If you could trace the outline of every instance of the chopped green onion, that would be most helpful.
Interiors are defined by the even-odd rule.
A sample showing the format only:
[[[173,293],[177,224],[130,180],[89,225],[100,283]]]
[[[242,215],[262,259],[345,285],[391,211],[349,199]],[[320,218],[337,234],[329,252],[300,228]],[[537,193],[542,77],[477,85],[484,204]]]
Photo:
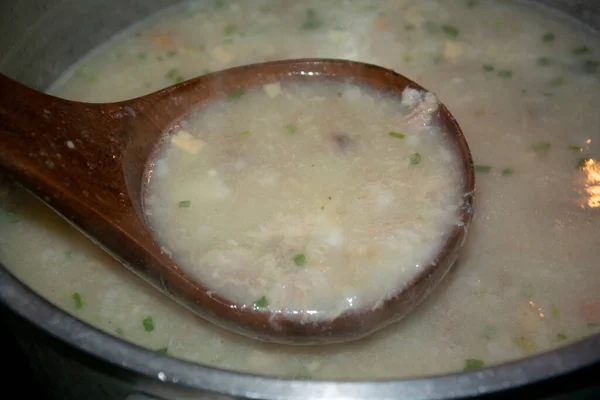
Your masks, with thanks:
[[[515,171],[511,168],[510,167],[506,168],[501,171],[501,175],[504,176],[509,176],[513,174],[514,172]]]
[[[587,45],[583,45],[578,47],[577,47],[572,50],[572,53],[576,55],[586,55],[591,53],[591,51]]]
[[[452,26],[448,25],[442,25],[442,28],[443,32],[452,37],[456,37],[459,35],[460,31],[456,28]]]
[[[154,329],[154,325],[153,320],[151,316],[149,316],[144,319],[143,318],[142,324],[146,332],[152,332]]]
[[[184,81],[185,80],[183,76],[180,74],[178,69],[174,68],[172,69],[170,69],[165,76],[167,78],[171,80],[175,83],[180,83]]]
[[[419,164],[421,160],[421,156],[419,152],[415,153],[410,157],[410,159],[409,163],[413,165]]]
[[[556,335],[556,339],[560,341],[563,341],[567,339],[567,336],[563,333],[559,333]]]
[[[139,52],[138,55],[137,54],[139,60],[143,61],[147,59],[147,53],[143,52]]]
[[[262,296],[254,302],[253,303],[253,309],[256,310],[267,307],[269,305],[265,296]]]
[[[550,150],[550,149],[552,145],[550,142],[546,141],[547,142],[542,142],[532,145],[532,150],[536,151],[537,152],[542,152]]]
[[[162,347],[164,348],[157,349],[156,352],[163,354],[165,354],[165,356],[168,352],[168,347]]]
[[[581,152],[582,151],[582,147],[575,145],[569,145],[568,148],[571,151]]]
[[[516,337],[513,341],[516,345],[526,352],[531,352],[535,350],[537,346],[533,340],[529,338],[524,336]]]
[[[494,70],[494,66],[489,64],[484,64],[483,67],[484,71],[489,72],[493,71]]]
[[[223,33],[226,35],[230,35],[236,32],[237,28],[236,25],[230,24],[225,27]]]
[[[478,0],[467,0],[466,5],[468,6],[466,7],[472,8],[476,6],[477,4],[478,6]]]
[[[191,204],[191,201],[189,200],[179,201],[178,206],[180,208],[189,208]]]
[[[432,58],[432,62],[436,65],[437,65],[441,64],[444,60],[444,57],[441,55],[437,55]]]
[[[312,30],[320,28],[322,26],[322,22],[321,21],[318,17],[314,9],[310,8],[305,11],[305,17],[304,21],[302,25],[302,29],[307,30]]]
[[[297,132],[297,126],[293,124],[289,124],[286,126],[286,130],[291,134],[293,134]]]
[[[124,334],[124,333],[123,329],[119,328],[118,327],[115,331],[115,333],[121,336],[125,335]]]
[[[251,136],[251,132],[249,131],[243,131],[245,132],[241,132],[240,135],[242,137],[249,137]]]
[[[597,72],[599,67],[600,67],[600,62],[593,60],[586,60],[583,65],[583,69],[585,73],[593,74]]]
[[[497,76],[503,78],[510,78],[512,75],[512,70],[500,70],[497,72]]]
[[[552,314],[554,318],[558,318],[560,315],[560,310],[557,306],[553,306],[552,309]]]
[[[553,62],[553,61],[547,57],[539,57],[537,60],[537,64],[543,66],[548,66],[554,63]]]
[[[404,139],[406,135],[398,132],[391,131],[387,134],[390,136],[399,139]]]
[[[491,171],[492,167],[488,165],[475,165],[474,169],[475,169],[476,172],[484,173],[488,173]]]
[[[587,164],[590,159],[591,158],[585,157],[583,157],[577,162],[576,167],[578,169],[583,170],[584,168]]]
[[[245,93],[245,90],[243,89],[239,89],[235,91],[228,94],[227,95],[227,101],[229,102],[237,100],[242,97]]]
[[[414,30],[415,29],[416,29],[415,25],[410,24],[406,24],[405,26],[405,30],[410,31]]]
[[[493,339],[496,335],[497,332],[495,327],[490,325],[486,325],[484,328],[483,333],[483,337],[488,340],[489,340]]]
[[[558,77],[550,81],[550,85],[553,87],[557,87],[563,85],[565,81],[564,77]]]
[[[553,42],[555,39],[555,35],[552,33],[547,33],[542,36],[542,41],[547,43],[549,42]]]
[[[475,359],[466,359],[464,363],[464,369],[462,370],[466,371],[478,369],[482,368],[484,366],[484,362],[483,360]]]
[[[216,0],[215,2],[215,6],[218,8],[222,8],[224,5],[224,1],[222,0]]]
[[[418,215],[416,219],[422,222],[426,221],[425,220],[425,219],[422,215]]]
[[[306,256],[303,254],[298,254],[293,257],[293,259],[294,263],[299,266],[304,265],[306,261]]]
[[[71,296],[74,302],[76,310],[77,309],[81,309],[83,306],[83,300],[82,296],[78,293],[73,293],[72,296]]]

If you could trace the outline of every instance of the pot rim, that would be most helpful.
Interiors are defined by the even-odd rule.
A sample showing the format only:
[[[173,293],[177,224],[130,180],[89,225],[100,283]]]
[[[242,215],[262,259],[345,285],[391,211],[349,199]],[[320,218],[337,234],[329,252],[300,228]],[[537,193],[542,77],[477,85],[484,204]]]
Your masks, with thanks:
[[[167,356],[120,339],[78,319],[50,303],[20,281],[0,263],[0,300],[8,309],[25,319],[46,334],[53,336],[66,345],[115,367],[128,370],[152,381],[180,385],[188,388],[233,396],[272,399],[301,399],[310,394],[310,398],[345,398],[350,399],[407,398],[417,400],[449,399],[494,393],[525,386],[570,373],[597,363],[600,359],[600,333],[596,334],[563,347],[526,358],[477,370],[416,378],[362,381],[310,381],[258,375],[215,368]]]

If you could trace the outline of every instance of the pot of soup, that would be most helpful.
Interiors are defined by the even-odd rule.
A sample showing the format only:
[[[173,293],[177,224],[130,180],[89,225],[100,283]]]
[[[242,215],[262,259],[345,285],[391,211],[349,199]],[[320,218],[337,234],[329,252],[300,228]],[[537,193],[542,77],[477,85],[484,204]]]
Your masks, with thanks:
[[[6,1],[0,5],[0,72],[30,87],[72,100],[88,102],[111,102],[137,97],[198,76],[234,66],[281,59],[316,57],[348,59],[380,65],[405,75],[434,92],[458,120],[470,145],[476,172],[476,206],[468,238],[453,269],[429,297],[401,321],[357,341],[328,345],[300,346],[267,343],[231,333],[202,320],[146,284],[5,176],[0,174],[0,296],[3,324],[17,341],[35,381],[57,399],[219,399],[242,398],[265,399],[449,399],[496,395],[552,396],[574,388],[586,391],[600,361],[600,144],[598,104],[600,96],[600,6],[594,1],[390,0],[289,1],[285,0],[105,1],[37,0],[28,2]],[[176,157],[162,160],[172,174],[151,189],[158,202],[154,211],[165,216],[166,243],[177,247],[177,217],[220,250],[206,248],[206,257],[216,258],[211,275],[227,270],[231,257],[250,257],[240,245],[249,237],[263,249],[272,247],[274,232],[285,240],[300,240],[305,225],[284,215],[258,230],[242,231],[280,195],[299,209],[309,204],[291,186],[313,167],[285,149],[317,148],[319,138],[306,118],[285,110],[248,128],[238,121],[236,133],[224,146],[229,158],[217,167],[200,159],[202,174],[192,171]],[[351,201],[372,197],[376,202],[402,207],[397,194],[422,188],[408,185],[393,193],[394,161],[358,156],[367,184],[357,184],[337,156],[318,160],[333,167],[313,174],[313,185],[344,196],[325,196],[313,205],[328,215],[345,215]],[[434,213],[370,220],[371,210],[360,217],[366,233],[387,242],[402,235],[402,243],[412,240],[411,232],[395,224],[425,223]],[[240,207],[228,209],[215,231],[200,214],[187,214],[203,197],[228,205],[235,195]],[[292,263],[303,268],[329,246],[338,246],[344,236],[334,229],[323,240],[325,244],[293,253]],[[243,156],[249,152],[294,159],[284,170],[269,170]],[[357,126],[348,125],[327,142],[334,153],[354,144]],[[205,143],[185,132],[172,142],[194,157]],[[378,250],[355,242],[342,259],[349,264]],[[386,131],[381,147],[414,145],[403,132]],[[276,100],[250,100],[252,113],[268,115]],[[427,166],[429,155],[411,150],[407,164]],[[218,110],[202,120],[211,127],[220,124]],[[390,167],[390,175],[374,173],[375,160]],[[352,114],[379,112],[372,105],[353,109]],[[227,181],[252,175],[232,191]],[[257,132],[272,129],[270,140],[257,141]],[[254,295],[258,307],[267,306],[267,297]],[[252,275],[269,275],[254,262]],[[265,202],[254,199],[267,191],[273,195]],[[304,95],[318,98],[323,87]],[[207,183],[198,190],[194,179]],[[185,186],[171,184],[186,178]],[[438,188],[452,185],[440,180]]]

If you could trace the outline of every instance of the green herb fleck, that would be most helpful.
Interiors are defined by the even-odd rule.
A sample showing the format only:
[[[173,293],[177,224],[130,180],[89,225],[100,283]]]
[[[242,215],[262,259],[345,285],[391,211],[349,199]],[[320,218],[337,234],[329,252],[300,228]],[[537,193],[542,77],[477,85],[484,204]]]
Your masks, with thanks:
[[[405,26],[405,30],[410,31],[414,30],[416,29],[415,25],[410,24],[406,24]]]
[[[226,35],[230,35],[234,34],[237,30],[237,26],[232,24],[225,26],[223,33]]]
[[[144,319],[143,318],[142,324],[146,332],[152,332],[154,329],[154,325],[153,320],[151,316],[149,316]]]
[[[475,169],[476,172],[483,173],[488,173],[491,171],[492,167],[488,165],[475,165],[474,169]]]
[[[584,157],[580,159],[579,160],[576,165],[576,168],[582,171],[587,164],[590,159],[591,158],[585,157]]]
[[[191,201],[189,200],[183,200],[185,201],[180,201],[178,204],[178,208],[189,208],[191,204]]]
[[[180,83],[184,81],[184,77],[180,74],[179,70],[175,68],[172,68],[174,69],[170,69],[166,74],[165,77],[175,83]]]
[[[476,6],[477,4],[478,6],[478,0],[467,0],[466,5],[468,6],[466,7],[472,8]]]
[[[593,74],[597,72],[599,67],[600,67],[600,62],[593,60],[586,60],[583,65],[583,69],[585,73]]]
[[[552,64],[553,64],[553,62],[550,58],[546,57],[539,57],[537,60],[537,64],[541,66],[548,66]]]
[[[243,89],[239,89],[235,91],[228,94],[227,95],[227,101],[230,102],[240,99],[245,93],[245,90]]]
[[[147,53],[145,52],[139,52],[137,56],[139,60],[143,61],[147,59]]]
[[[560,310],[557,306],[553,306],[552,309],[552,314],[554,318],[558,318],[560,315]]]
[[[484,362],[483,360],[475,359],[466,359],[464,363],[464,369],[462,370],[466,371],[478,369],[482,368],[484,366]]]
[[[531,339],[527,337],[523,336],[522,336],[515,338],[513,341],[516,345],[526,352],[531,352],[536,350],[536,346],[535,342]]]
[[[442,63],[444,61],[444,57],[441,55],[437,55],[432,58],[432,63],[433,61],[434,65],[438,65]]]
[[[407,63],[411,63],[409,62],[413,61],[413,59],[412,55],[408,52],[406,52],[403,56],[403,60]]]
[[[559,333],[556,335],[556,339],[559,341],[562,341],[567,340],[567,336],[563,333]]]
[[[494,70],[494,66],[489,64],[484,64],[483,67],[484,71],[489,72],[493,71]]]
[[[387,134],[391,137],[393,137],[399,139],[404,139],[406,135],[405,134],[393,131],[391,131]]]
[[[167,56],[169,57],[173,57],[178,54],[177,50],[170,50],[167,52]]]
[[[302,25],[302,29],[307,30],[312,30],[320,28],[322,26],[322,22],[321,21],[318,17],[314,9],[309,8],[305,12],[305,17],[304,21]]]
[[[240,133],[240,136],[246,138],[251,136],[251,132],[249,131],[244,131]]]
[[[83,300],[82,296],[78,293],[73,293],[71,297],[72,297],[76,309],[81,309],[83,306]]]
[[[503,78],[508,78],[512,77],[512,70],[500,70],[497,72],[497,76]]]
[[[452,37],[456,37],[459,35],[460,31],[456,28],[452,26],[448,25],[442,25],[442,28],[443,32]]]
[[[124,336],[124,332],[123,329],[119,328],[118,327],[115,331],[116,334],[120,336]]]
[[[555,40],[555,35],[552,33],[547,33],[542,36],[542,41],[547,43],[552,42]]]
[[[504,176],[509,176],[513,174],[514,172],[515,171],[511,168],[510,167],[506,168],[501,171],[501,175]]]
[[[253,308],[255,311],[259,309],[264,308],[268,306],[268,304],[267,300],[265,296],[262,296],[254,302],[253,303]]]
[[[293,257],[293,258],[294,263],[298,266],[301,266],[305,264],[306,260],[306,256],[303,254],[298,254]]]
[[[558,77],[550,81],[550,85],[553,87],[557,87],[563,85],[565,82],[565,78],[563,77]]]
[[[215,3],[216,8],[222,8],[224,5],[224,1],[222,0],[216,0]]]
[[[532,145],[532,150],[536,152],[544,152],[549,151],[552,145],[551,142],[545,141],[547,142],[542,142]]]
[[[164,348],[157,349],[156,352],[166,355],[168,352],[168,347],[162,347]]]
[[[297,126],[294,124],[289,124],[286,126],[286,130],[291,134],[293,134],[297,132]]]
[[[483,330],[483,337],[488,340],[490,340],[494,338],[496,336],[497,332],[496,328],[495,327],[490,325],[486,325]]]
[[[582,147],[581,147],[577,145],[568,145],[568,149],[571,151],[581,152],[582,151]]]
[[[418,152],[411,155],[409,162],[410,164],[415,165],[419,164],[421,160],[421,156]]]
[[[587,45],[583,45],[573,49],[572,52],[575,55],[586,55],[591,53],[591,51]]]
[[[425,220],[425,219],[422,215],[418,215],[416,219],[422,222],[426,221]]]

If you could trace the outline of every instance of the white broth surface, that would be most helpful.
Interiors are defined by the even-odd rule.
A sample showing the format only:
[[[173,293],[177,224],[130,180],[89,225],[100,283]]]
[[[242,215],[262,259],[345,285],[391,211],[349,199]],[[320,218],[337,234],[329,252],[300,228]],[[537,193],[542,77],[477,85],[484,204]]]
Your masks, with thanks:
[[[430,93],[407,89],[399,96],[387,95],[346,82],[309,81],[301,83],[276,82],[246,91],[238,90],[211,104],[181,122],[181,129],[165,138],[153,163],[147,192],[145,214],[159,243],[186,274],[240,307],[280,314],[303,323],[334,319],[347,312],[375,309],[409,284],[426,267],[434,263],[453,229],[461,223],[459,210],[463,197],[459,154],[453,143],[437,124],[438,100]]]
[[[59,307],[100,328],[142,346],[207,365],[262,374],[319,379],[359,379],[419,376],[491,365],[556,348],[600,331],[600,277],[598,250],[600,243],[600,112],[600,35],[569,20],[540,9],[506,1],[466,0],[298,1],[274,0],[236,1],[192,1],[168,10],[131,28],[96,50],[64,74],[50,92],[71,99],[96,102],[121,100],[138,96],[200,74],[232,66],[277,59],[309,57],[343,58],[377,64],[400,72],[433,92],[450,110],[463,128],[477,166],[476,212],[459,262],[434,293],[405,319],[365,339],[350,344],[300,348],[261,343],[230,334],[203,321],[142,282],[30,196],[5,183],[0,190],[0,261],[23,281]]]

